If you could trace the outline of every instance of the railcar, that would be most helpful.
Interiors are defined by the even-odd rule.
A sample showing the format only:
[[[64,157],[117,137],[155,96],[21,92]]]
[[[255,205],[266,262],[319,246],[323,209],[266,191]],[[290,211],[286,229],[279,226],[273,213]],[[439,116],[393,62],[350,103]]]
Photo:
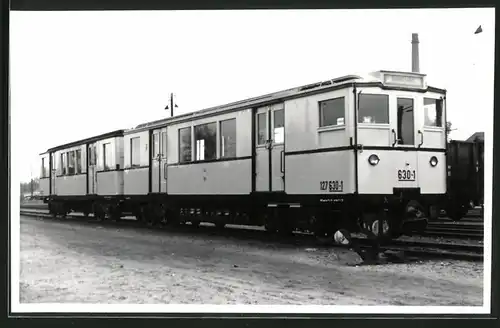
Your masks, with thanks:
[[[395,238],[405,231],[426,224],[430,209],[439,205],[446,194],[446,140],[444,123],[446,119],[445,90],[428,86],[425,74],[387,71],[379,71],[364,75],[350,75],[140,125],[119,135],[124,148],[117,148],[116,156],[123,158],[116,168],[123,176],[123,185],[114,184],[110,213],[116,217],[132,211],[139,220],[169,224],[211,222],[221,227],[229,223],[265,226],[267,230],[288,233],[295,229],[313,232],[319,236],[345,237],[352,231],[360,231],[379,240]],[[48,202],[55,208],[76,208],[77,201],[57,193],[57,188],[49,190]],[[81,204],[105,202],[107,195],[95,193],[93,199],[87,185],[86,201]],[[41,156],[50,156],[70,146],[59,146]],[[91,142],[85,140],[77,143],[83,145]],[[92,205],[91,210],[101,207]]]
[[[477,206],[483,206],[484,202],[484,141],[467,141],[453,140],[448,143],[447,156],[448,172],[447,185],[448,193],[445,202],[442,206],[449,218],[458,221],[463,218],[472,207]]]
[[[49,149],[40,155],[42,162],[40,178],[41,191],[45,196],[44,200],[49,206],[49,211],[55,215],[65,215],[72,211],[87,213],[92,213],[99,218],[112,217],[119,218],[121,214],[120,208],[124,189],[123,172],[123,129],[62,145]]]

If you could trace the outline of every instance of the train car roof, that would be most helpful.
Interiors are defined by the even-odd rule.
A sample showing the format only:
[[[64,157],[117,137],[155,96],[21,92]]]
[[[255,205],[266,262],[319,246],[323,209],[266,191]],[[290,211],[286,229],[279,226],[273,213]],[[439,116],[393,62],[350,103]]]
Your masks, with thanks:
[[[431,91],[442,92],[447,92],[443,89],[440,89],[427,86],[425,80],[426,74],[403,72],[384,70],[377,71],[365,74],[353,74],[288,89],[239,101],[233,102],[188,113],[140,124],[131,129],[125,130],[125,134],[127,134],[162,126],[171,123],[204,116],[256,106],[270,104],[274,102],[281,101],[310,94],[323,92],[338,88],[346,87],[355,84],[361,86],[374,86],[381,87],[385,89],[400,89],[404,87],[399,86],[399,88],[392,83],[387,83],[386,76],[400,76],[408,78],[422,78],[422,88],[411,88],[406,86],[406,89],[421,92]]]
[[[80,140],[72,142],[51,148],[49,149],[45,152],[40,154],[41,155],[52,152],[81,145],[102,140],[109,138],[120,136],[123,136],[124,132],[124,130],[116,130],[111,132],[110,132]]]

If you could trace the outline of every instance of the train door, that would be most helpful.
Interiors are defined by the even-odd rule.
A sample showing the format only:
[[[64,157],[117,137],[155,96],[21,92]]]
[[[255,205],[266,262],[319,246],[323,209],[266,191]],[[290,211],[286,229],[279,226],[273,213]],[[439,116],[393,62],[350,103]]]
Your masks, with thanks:
[[[285,151],[284,137],[285,133],[284,128],[284,109],[283,104],[280,104],[257,109],[256,114],[256,147],[255,151],[256,157],[256,169],[255,184],[257,192],[275,192],[284,191],[285,167],[284,169],[285,162],[284,149]]]
[[[414,188],[418,187],[418,180],[420,174],[418,170],[418,155],[417,148],[422,147],[422,131],[417,128],[415,110],[415,98],[407,96],[398,96],[396,99],[396,112],[391,123],[391,131],[393,135],[393,145],[401,150],[408,150],[403,152],[397,152],[393,158],[395,166],[395,174],[398,182],[396,186],[402,188]]]
[[[93,144],[89,144],[87,148],[88,164],[88,173],[87,177],[88,181],[88,194],[96,194],[97,192],[97,158],[96,145],[95,143]]]
[[[416,113],[418,113],[417,128],[420,133],[417,133],[419,138],[418,143],[421,149],[418,153],[419,171],[419,176],[423,178],[418,182],[422,193],[441,194],[446,192],[446,180],[447,170],[445,150],[447,146],[446,139],[445,117],[443,107],[444,103],[440,96],[425,95],[419,99],[420,109],[417,105]],[[437,164],[432,166],[431,162],[432,157],[437,160]]]
[[[152,150],[151,153],[151,181],[152,185],[151,192],[157,193],[160,192],[166,193],[167,191],[167,132],[166,128],[160,128],[162,129],[157,129],[152,132],[151,137]]]

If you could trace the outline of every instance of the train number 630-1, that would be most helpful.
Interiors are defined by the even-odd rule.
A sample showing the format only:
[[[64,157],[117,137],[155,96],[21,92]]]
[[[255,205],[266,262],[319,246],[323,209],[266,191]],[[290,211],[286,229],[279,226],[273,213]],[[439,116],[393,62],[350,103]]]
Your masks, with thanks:
[[[320,189],[321,191],[338,192],[342,192],[343,190],[343,181],[341,180],[332,180],[330,181],[320,181]]]
[[[416,175],[416,174],[415,170],[398,170],[398,180],[401,181],[415,181]]]

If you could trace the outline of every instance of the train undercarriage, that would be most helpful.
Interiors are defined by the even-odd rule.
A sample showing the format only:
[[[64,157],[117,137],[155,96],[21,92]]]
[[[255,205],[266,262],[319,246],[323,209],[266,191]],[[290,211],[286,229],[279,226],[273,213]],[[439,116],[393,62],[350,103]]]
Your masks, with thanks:
[[[125,216],[133,216],[144,224],[168,226],[189,223],[195,228],[202,222],[212,223],[218,228],[223,228],[228,224],[256,226],[264,226],[268,232],[283,235],[289,235],[296,231],[314,234],[319,241],[355,247],[351,233],[363,234],[372,241],[375,249],[402,235],[425,229],[430,215],[428,202],[423,202],[417,198],[387,197],[369,198],[365,199],[358,197],[340,199],[328,199],[322,202],[268,202],[260,200],[234,202],[226,201],[195,201],[170,199],[158,195],[154,197],[140,199],[110,198],[67,199],[53,198],[48,200],[50,213],[55,216],[64,216],[72,212],[82,212],[86,216],[91,213],[99,220],[119,220]]]

